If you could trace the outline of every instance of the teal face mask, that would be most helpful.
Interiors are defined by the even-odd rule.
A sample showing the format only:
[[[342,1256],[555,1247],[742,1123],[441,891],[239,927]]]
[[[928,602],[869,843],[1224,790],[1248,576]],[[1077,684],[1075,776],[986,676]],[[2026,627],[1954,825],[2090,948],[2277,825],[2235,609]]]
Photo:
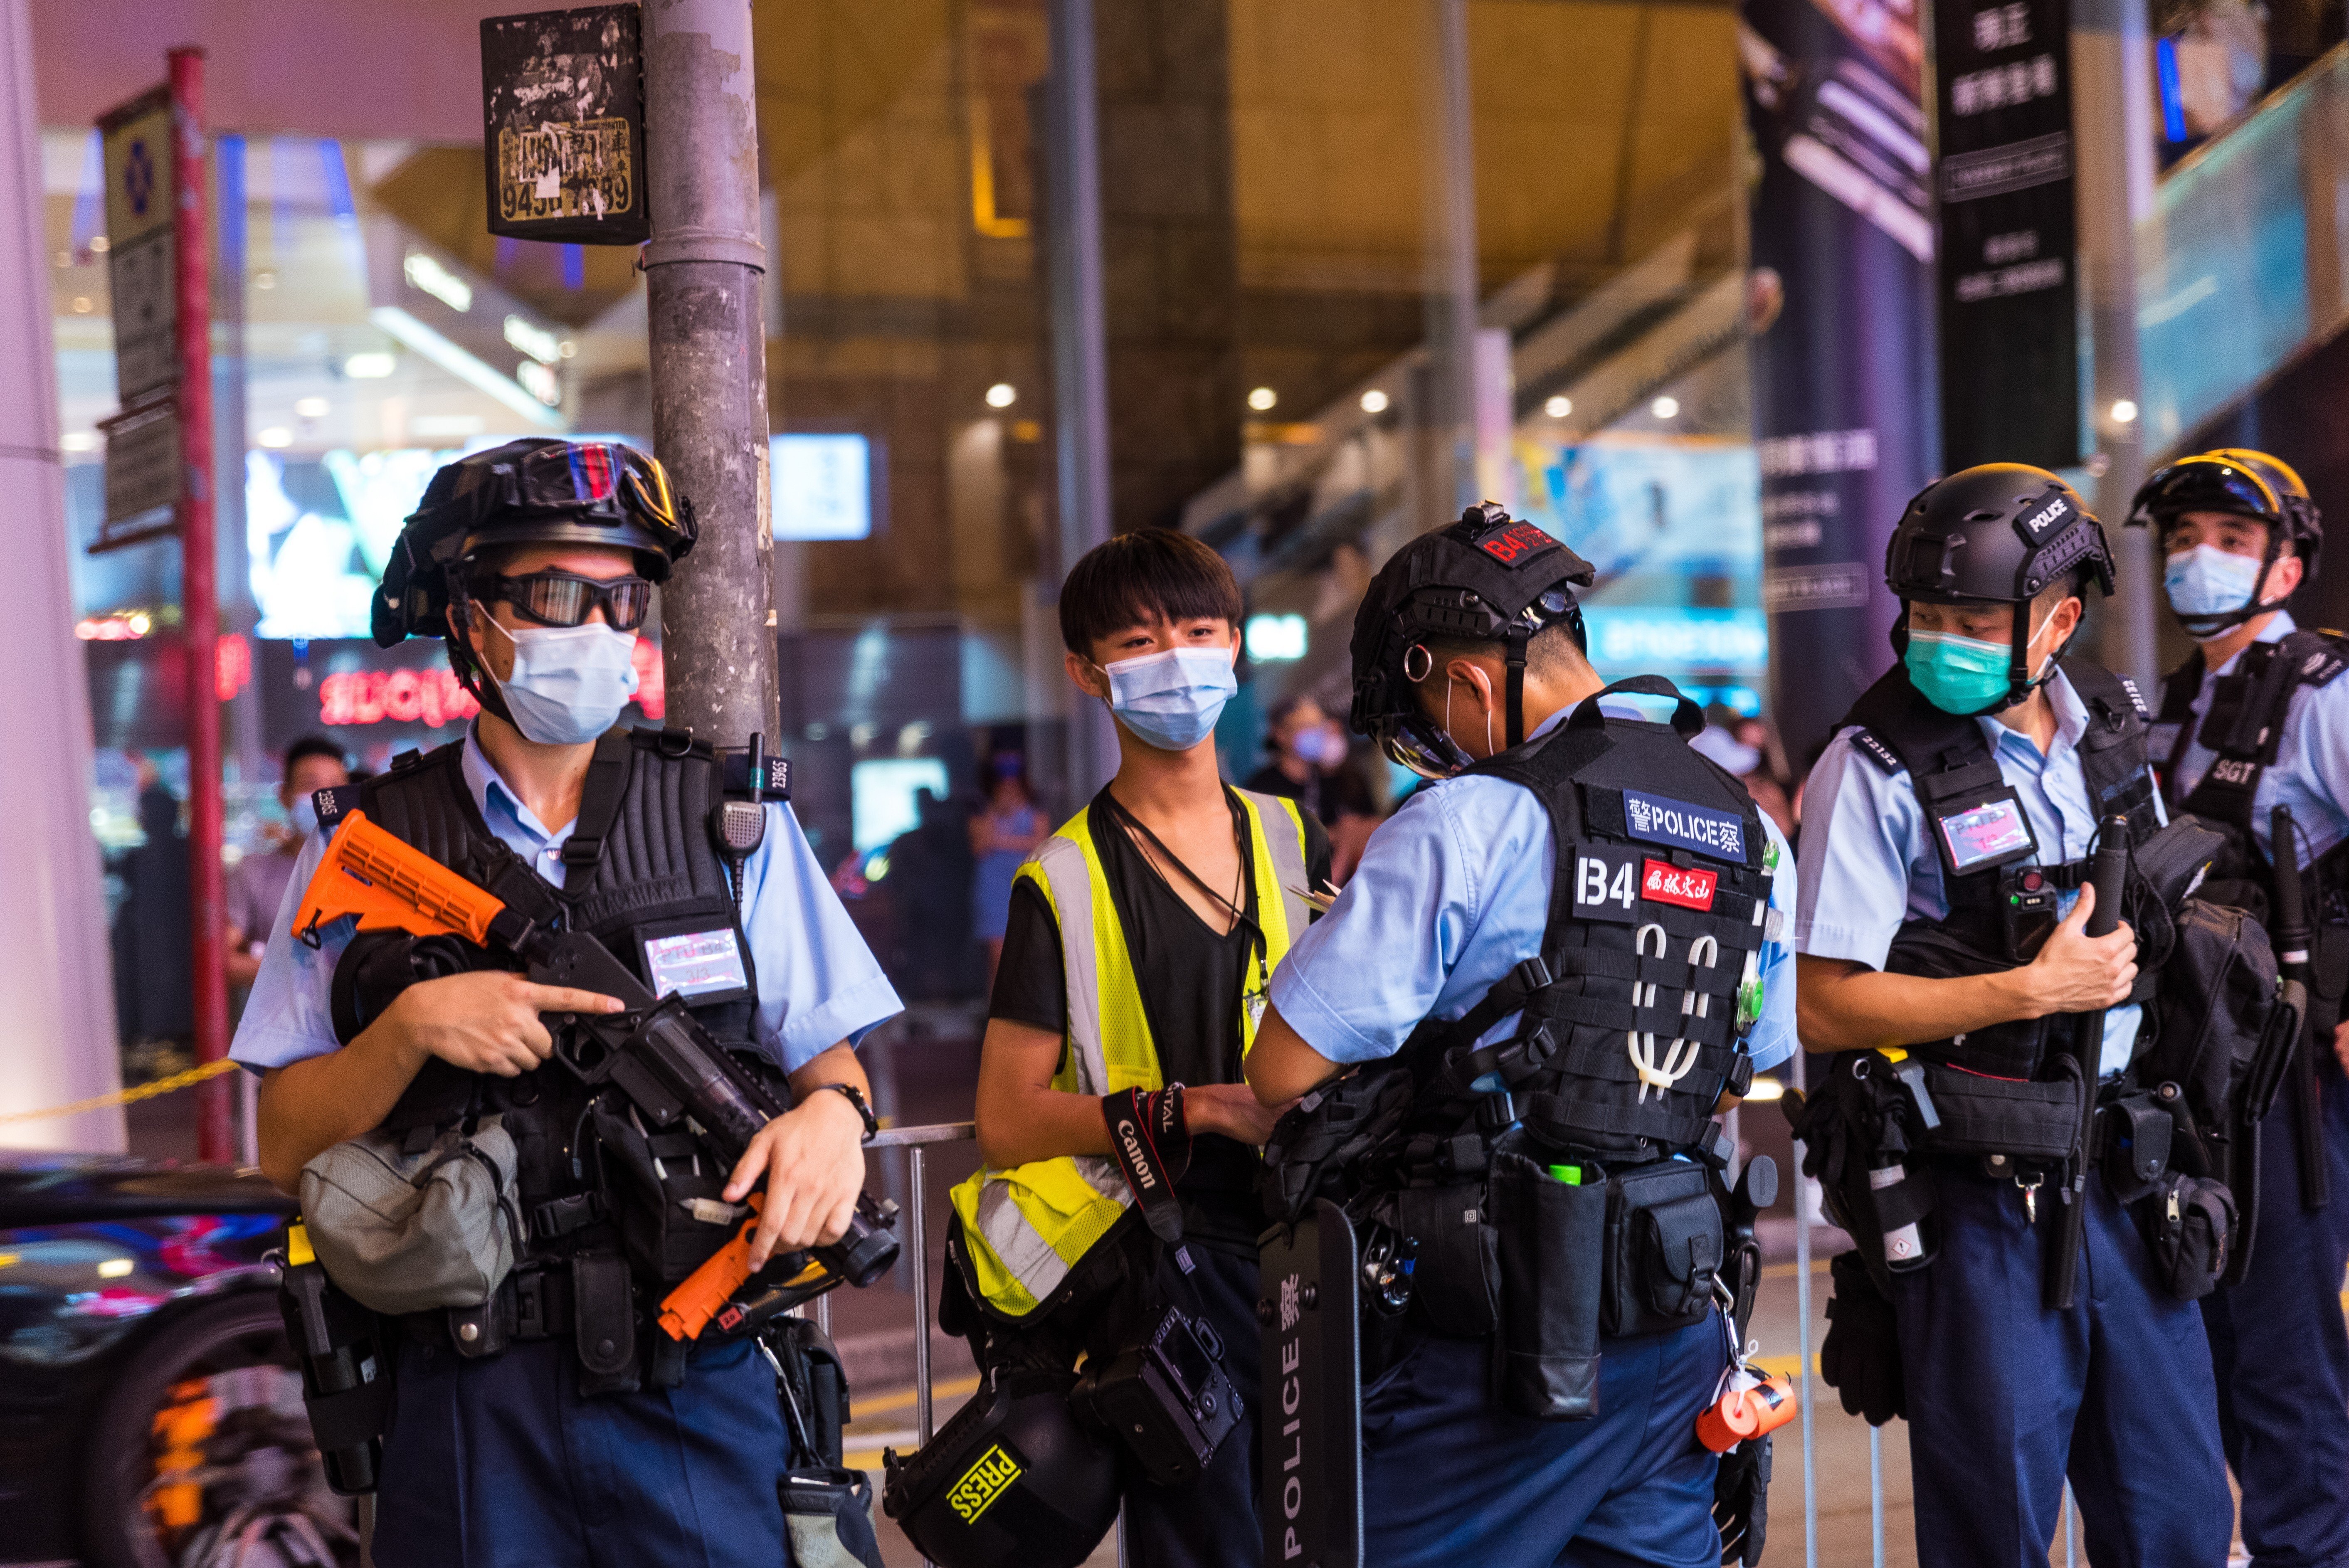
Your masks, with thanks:
[[[1910,630],[1904,662],[1913,685],[1935,707],[1954,715],[1970,716],[1992,711],[2009,704],[2011,648],[2008,644],[1988,642],[1951,634]],[[2034,645],[2046,629],[2044,624],[2026,646]]]

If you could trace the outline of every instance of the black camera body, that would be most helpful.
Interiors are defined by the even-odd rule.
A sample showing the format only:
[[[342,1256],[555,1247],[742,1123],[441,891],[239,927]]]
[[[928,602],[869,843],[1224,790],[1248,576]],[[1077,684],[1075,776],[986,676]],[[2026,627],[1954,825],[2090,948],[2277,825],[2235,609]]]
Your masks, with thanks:
[[[1068,1398],[1079,1420],[1122,1441],[1154,1484],[1173,1487],[1196,1479],[1245,1415],[1243,1400],[1223,1367],[1224,1347],[1208,1325],[1170,1305],[1156,1317],[1140,1343],[1102,1362],[1091,1362]]]

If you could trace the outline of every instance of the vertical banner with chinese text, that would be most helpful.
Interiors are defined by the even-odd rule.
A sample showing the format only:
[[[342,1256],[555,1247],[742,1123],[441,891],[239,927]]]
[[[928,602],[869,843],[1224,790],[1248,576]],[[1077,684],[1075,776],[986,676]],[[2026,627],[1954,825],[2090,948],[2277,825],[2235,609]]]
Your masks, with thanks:
[[[1854,699],[1887,667],[1892,603],[1880,586],[1886,541],[1903,504],[1936,470],[1932,279],[1936,246],[1922,92],[1923,46],[1914,0],[1741,0],[1739,39],[1752,160],[1748,309],[1764,520],[1764,605],[1769,616],[1774,715],[1798,770]]]

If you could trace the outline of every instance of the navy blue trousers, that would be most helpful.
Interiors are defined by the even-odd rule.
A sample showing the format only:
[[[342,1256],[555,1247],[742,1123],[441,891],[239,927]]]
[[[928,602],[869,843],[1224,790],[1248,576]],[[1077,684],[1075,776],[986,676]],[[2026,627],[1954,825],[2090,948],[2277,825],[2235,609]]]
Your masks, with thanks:
[[[1261,1537],[1256,1507],[1259,1471],[1261,1327],[1255,1314],[1259,1270],[1256,1261],[1191,1245],[1186,1249],[1194,1265],[1187,1283],[1225,1348],[1224,1368],[1247,1405],[1248,1418],[1226,1438],[1205,1472],[1185,1486],[1168,1488],[1151,1483],[1121,1448],[1121,1464],[1130,1561],[1137,1568],[1253,1568],[1261,1559]],[[1194,1301],[1168,1279],[1164,1285],[1168,1299],[1190,1311]],[[1170,1253],[1161,1264],[1162,1276],[1179,1268]]]
[[[2341,1293],[2349,1260],[2349,1084],[2328,1061],[2323,1075],[2323,1106],[2331,1186],[2328,1206],[2311,1215],[2301,1202],[2292,1089],[2288,1085],[2262,1127],[2259,1218],[2249,1273],[2241,1285],[2216,1293],[2202,1304],[2218,1382],[2225,1452],[2241,1490],[2241,1534],[2255,1568],[2328,1568],[2349,1562],[2349,1326],[2344,1326]]]
[[[1599,1415],[1584,1422],[1545,1422],[1507,1415],[1490,1393],[1489,1342],[1423,1337],[1366,1390],[1363,1404],[1365,1561],[1369,1567],[1610,1568],[1628,1564],[1715,1568],[1721,1543],[1711,1514],[1718,1460],[1694,1438],[1694,1419],[1712,1398],[1726,1361],[1726,1345],[1719,1318],[1672,1334],[1601,1341]]]
[[[2140,1236],[2099,1175],[2088,1178],[2085,1250],[2075,1307],[2060,1314],[2043,1305],[2043,1271],[2062,1205],[2043,1192],[2036,1231],[2027,1222],[2021,1191],[1948,1163],[1937,1171],[1940,1253],[1927,1268],[1895,1277],[1894,1297],[1906,1383],[1920,1568],[2044,1568],[2058,1524],[2063,1480],[2068,1474],[2080,1507],[2087,1560],[2099,1568],[2217,1568],[2227,1557],[2233,1513],[2220,1448],[2212,1367],[2198,1306],[2173,1299],[2155,1282]]]
[[[372,1554],[378,1568],[773,1568],[788,1560],[778,1488],[788,1448],[771,1367],[747,1340],[694,1355],[679,1388],[581,1398],[575,1353],[567,1340],[519,1343],[497,1357],[464,1362],[446,1347],[402,1345],[394,1410],[387,1436]]]

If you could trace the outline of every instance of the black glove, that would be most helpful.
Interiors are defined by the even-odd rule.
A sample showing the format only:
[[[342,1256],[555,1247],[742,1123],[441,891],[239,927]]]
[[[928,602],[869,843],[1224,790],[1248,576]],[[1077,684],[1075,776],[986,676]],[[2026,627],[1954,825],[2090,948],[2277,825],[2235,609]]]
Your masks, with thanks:
[[[1894,1307],[1878,1291],[1859,1252],[1853,1249],[1837,1256],[1830,1266],[1834,1293],[1826,1313],[1831,1324],[1819,1354],[1821,1377],[1837,1390],[1845,1412],[1863,1416],[1871,1425],[1882,1426],[1895,1417],[1907,1418],[1906,1396]]]
[[[1717,1473],[1713,1513],[1722,1542],[1722,1563],[1742,1564],[1749,1568],[1760,1562],[1766,1537],[1766,1504],[1772,1468],[1772,1436],[1745,1440],[1722,1457]]]

